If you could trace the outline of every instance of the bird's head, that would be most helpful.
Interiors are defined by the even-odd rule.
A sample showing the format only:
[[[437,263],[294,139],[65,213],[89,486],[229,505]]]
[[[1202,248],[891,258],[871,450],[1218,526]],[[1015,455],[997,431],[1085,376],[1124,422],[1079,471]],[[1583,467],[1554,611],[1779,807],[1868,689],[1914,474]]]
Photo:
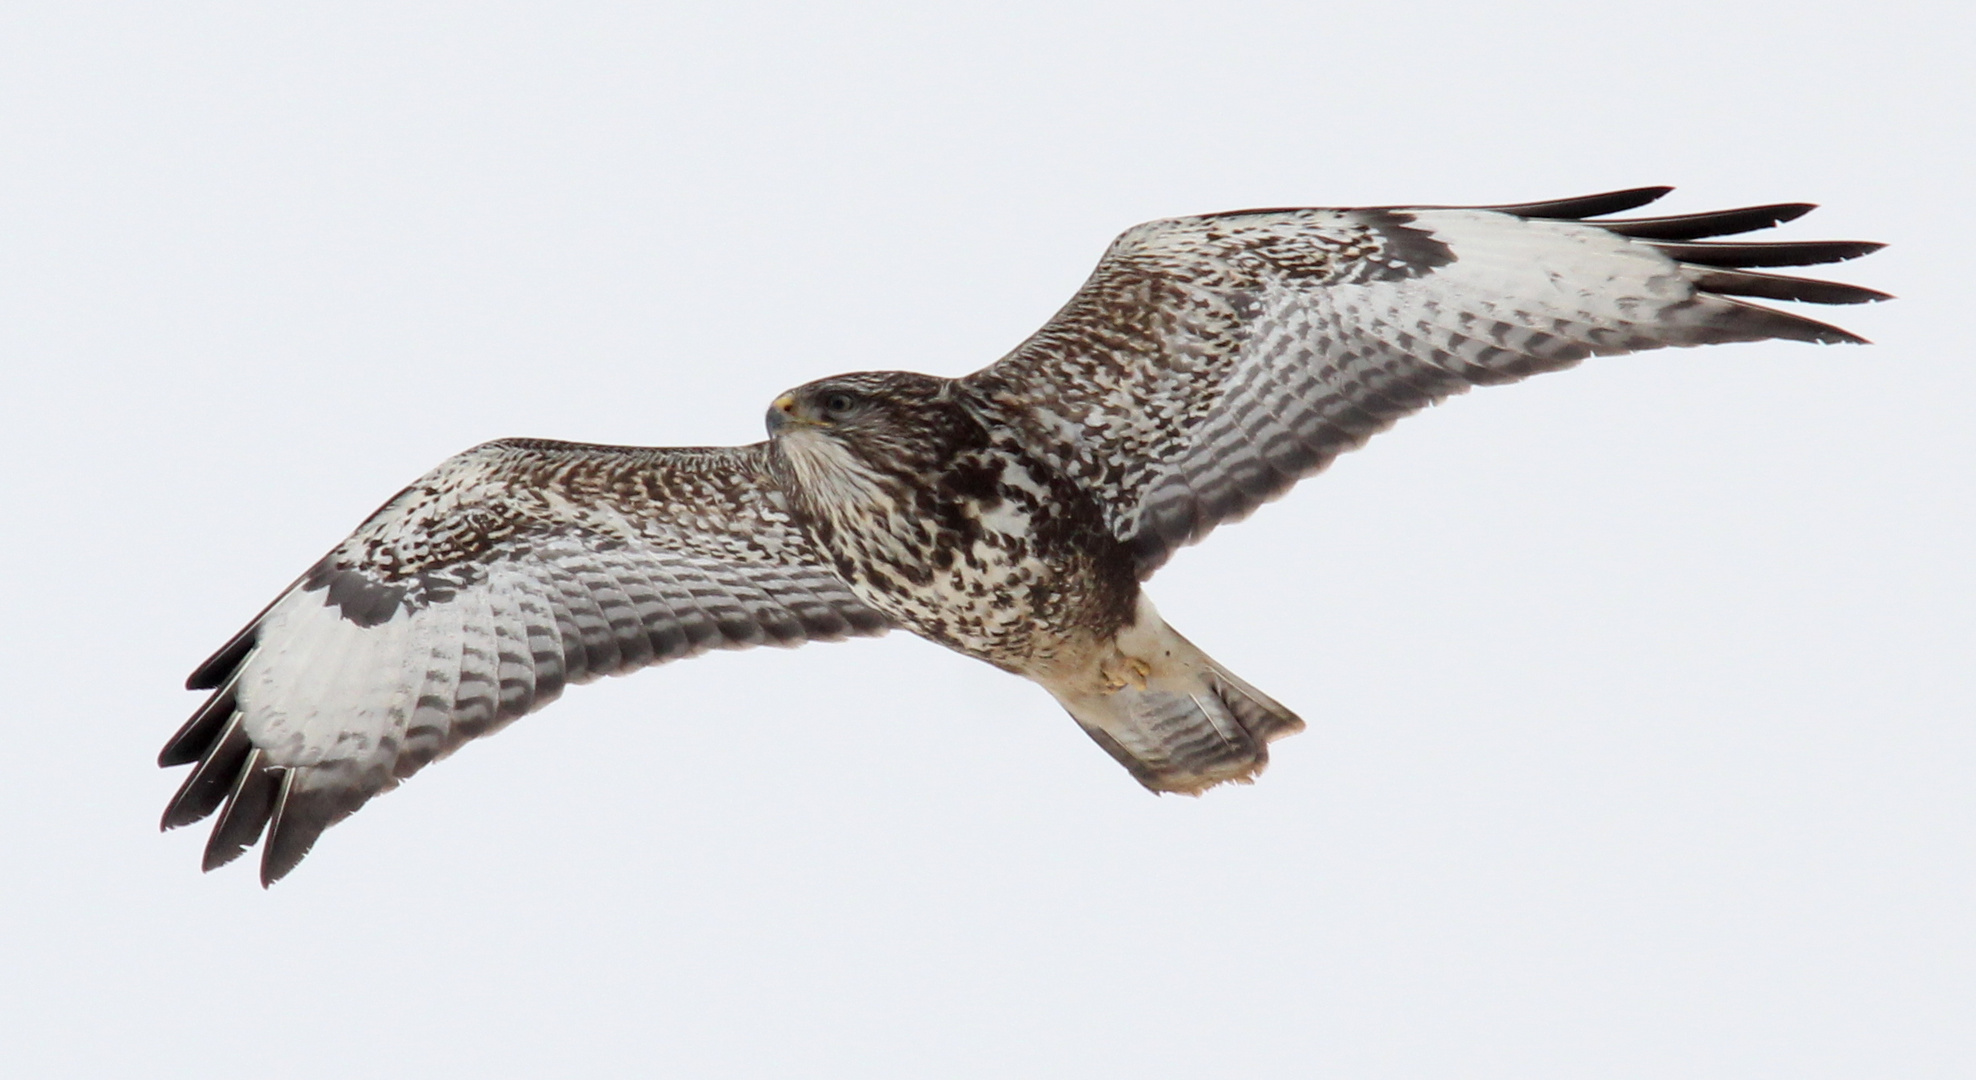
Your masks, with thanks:
[[[951,381],[910,372],[865,372],[831,377],[806,384],[777,397],[766,414],[767,431],[803,484],[815,488],[840,488],[891,473],[927,469],[954,452],[956,439],[966,439],[967,429],[979,429],[950,397]]]
[[[778,441],[828,438],[868,452],[907,449],[896,444],[913,429],[926,426],[941,410],[948,381],[911,372],[861,372],[817,380],[777,396],[765,416],[768,434]]]

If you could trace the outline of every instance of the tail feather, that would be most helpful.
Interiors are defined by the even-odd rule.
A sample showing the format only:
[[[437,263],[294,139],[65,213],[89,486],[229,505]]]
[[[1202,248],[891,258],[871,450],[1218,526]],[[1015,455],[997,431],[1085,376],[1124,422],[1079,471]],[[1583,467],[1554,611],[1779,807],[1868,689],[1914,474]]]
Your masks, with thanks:
[[[1114,706],[1105,717],[1076,716],[1084,730],[1149,790],[1194,794],[1223,781],[1248,781],[1267,764],[1266,742],[1248,731],[1215,693],[1193,694],[1130,688],[1116,692],[1107,703]]]
[[[1300,717],[1208,658],[1215,688],[1221,699],[1248,731],[1266,743],[1304,730],[1306,724]]]
[[[1058,694],[1060,700],[1087,734],[1151,791],[1197,794],[1224,782],[1250,783],[1268,764],[1268,742],[1304,729],[1302,719],[1231,673],[1174,634],[1170,665],[1155,668],[1145,681],[1097,693]]]

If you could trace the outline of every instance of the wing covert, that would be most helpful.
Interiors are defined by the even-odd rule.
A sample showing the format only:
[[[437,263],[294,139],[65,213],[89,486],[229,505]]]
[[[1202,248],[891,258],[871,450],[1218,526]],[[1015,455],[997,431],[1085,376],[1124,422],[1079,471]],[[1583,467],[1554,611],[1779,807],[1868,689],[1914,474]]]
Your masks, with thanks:
[[[164,815],[164,828],[186,825],[219,812],[203,861],[209,870],[236,858],[266,833],[261,872],[264,885],[292,870],[323,830],[438,757],[554,700],[566,686],[720,648],[797,644],[885,632],[887,620],[856,600],[791,521],[765,469],[764,446],[667,450],[504,439],[455,456],[393,498],[193,674],[188,687],[215,691],[161,752],[160,765],[195,765]]]
[[[1024,429],[1030,446],[1096,496],[1115,535],[1132,549],[1143,579],[1180,547],[1247,513],[1410,413],[1467,389],[1567,367],[1586,357],[1673,346],[1782,338],[1825,343],[1861,340],[1839,328],[1746,302],[1741,296],[1845,304],[1886,298],[1857,286],[1749,271],[1748,267],[1806,265],[1858,257],[1881,246],[1867,243],[1710,243],[1703,238],[1747,232],[1794,219],[1812,207],[1788,203],[1675,217],[1580,220],[1643,206],[1669,189],[1651,188],[1513,207],[1260,210],[1150,222],[1121,234],[1076,296],[1048,324],[1004,359],[960,381],[994,422]]]

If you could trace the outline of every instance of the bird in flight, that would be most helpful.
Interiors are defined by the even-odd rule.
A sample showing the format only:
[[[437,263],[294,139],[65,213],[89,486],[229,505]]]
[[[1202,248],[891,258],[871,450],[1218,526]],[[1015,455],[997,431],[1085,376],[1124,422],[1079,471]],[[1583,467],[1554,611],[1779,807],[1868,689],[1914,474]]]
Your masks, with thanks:
[[[1176,549],[1251,511],[1406,415],[1463,390],[1568,367],[1589,356],[1737,341],[1861,342],[1851,333],[1753,300],[1846,304],[1885,299],[1878,290],[1748,269],[1833,263],[1876,251],[1879,243],[1715,241],[1796,219],[1813,208],[1797,202],[1677,216],[1613,218],[1666,194],[1661,187],[1510,206],[1251,210],[1148,222],[1118,236],[1086,283],[1047,324],[1000,361],[958,379],[896,371],[835,375],[781,394],[767,409],[767,441],[733,448],[641,448],[504,438],[455,455],[393,497],[190,675],[188,688],[212,693],[161,751],[161,766],[194,766],[162,817],[167,830],[218,814],[202,860],[210,871],[260,843],[264,886],[292,871],[325,829],[436,759],[554,700],[569,685],[723,648],[838,640],[901,628],[1042,685],[1089,736],[1149,790],[1194,794],[1262,771],[1271,741],[1302,729],[1298,716],[1203,653],[1163,621],[1141,587]]]

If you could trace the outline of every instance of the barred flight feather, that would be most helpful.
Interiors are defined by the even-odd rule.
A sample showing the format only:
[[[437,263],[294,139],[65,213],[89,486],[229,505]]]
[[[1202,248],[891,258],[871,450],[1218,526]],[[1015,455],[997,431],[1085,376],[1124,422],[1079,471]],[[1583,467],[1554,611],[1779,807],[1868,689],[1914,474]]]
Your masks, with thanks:
[[[728,451],[656,451],[515,440],[485,445],[450,461],[398,496],[198,670],[192,682],[219,685],[159,757],[163,764],[197,763],[163,820],[166,828],[189,824],[222,809],[204,859],[209,869],[238,857],[266,832],[261,877],[271,883],[301,860],[322,830],[430,762],[554,700],[565,686],[704,651],[882,633],[889,625],[849,593],[775,504],[758,446]],[[709,504],[725,508],[724,533],[699,530]],[[510,485],[555,496],[517,499],[504,494]],[[432,531],[419,520],[436,514],[451,527]],[[461,519],[480,522],[481,534],[458,526]],[[675,453],[688,467],[667,473]]]
[[[1738,300],[1739,295],[1843,304],[1886,298],[1857,286],[1749,272],[1743,266],[1804,265],[1856,258],[1881,246],[1862,242],[1712,243],[1695,238],[1748,232],[1800,217],[1809,204],[1781,204],[1694,215],[1599,222],[1580,218],[1637,208],[1669,190],[1646,188],[1570,200],[1492,208],[1253,211],[1152,223],[1124,233],[1064,312],[1005,359],[962,381],[985,399],[995,422],[1021,426],[1053,461],[1096,492],[1115,534],[1132,547],[1142,579],[1222,522],[1239,518],[1411,412],[1473,386],[1509,382],[1602,355],[1662,347],[1782,338],[1822,343],[1859,341],[1838,327]],[[1036,399],[1070,421],[1044,424],[1027,403]],[[1114,402],[1121,387],[1141,406],[1124,412]]]

